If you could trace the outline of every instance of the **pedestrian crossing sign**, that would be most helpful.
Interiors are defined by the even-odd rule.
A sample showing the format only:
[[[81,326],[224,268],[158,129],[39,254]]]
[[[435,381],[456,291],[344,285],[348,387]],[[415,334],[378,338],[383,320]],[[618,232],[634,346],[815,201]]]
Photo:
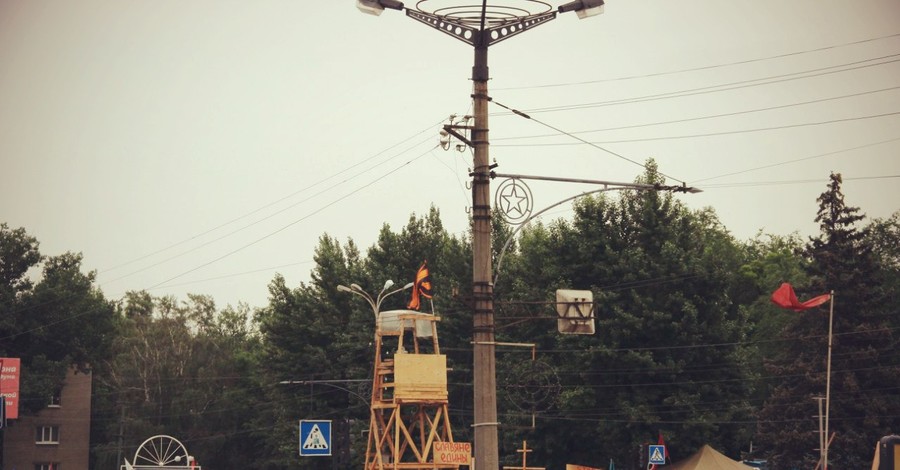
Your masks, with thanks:
[[[665,464],[665,445],[649,445],[649,464]]]
[[[333,423],[329,420],[301,420],[299,424],[299,452],[300,456],[331,456],[331,425]]]

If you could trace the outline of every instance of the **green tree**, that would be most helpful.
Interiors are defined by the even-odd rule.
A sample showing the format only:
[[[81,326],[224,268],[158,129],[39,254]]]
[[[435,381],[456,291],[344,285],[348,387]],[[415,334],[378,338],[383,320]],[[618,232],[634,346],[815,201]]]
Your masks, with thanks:
[[[874,255],[882,271],[885,285],[886,304],[897,305],[900,300],[900,263],[900,211],[896,211],[887,219],[876,219],[871,222],[866,231],[868,235],[867,243],[872,245]]]
[[[49,394],[61,386],[66,373],[74,366],[83,374],[98,366],[106,355],[114,334],[114,309],[95,285],[95,272],[82,273],[82,255],[70,253],[44,258],[38,250],[39,242],[22,228],[10,230],[6,224],[0,224],[0,318],[0,355],[21,358],[23,372],[20,387],[20,404],[22,413],[32,413],[44,408]],[[41,273],[37,282],[31,282],[27,271],[41,267]]]
[[[826,191],[818,198],[819,208],[816,218],[820,225],[820,235],[810,239],[805,251],[810,261],[807,270],[810,282],[798,288],[801,296],[834,291],[834,308],[830,420],[830,431],[837,434],[828,455],[832,465],[844,468],[863,468],[870,464],[872,444],[879,438],[896,430],[900,411],[892,392],[900,386],[900,363],[897,359],[896,306],[887,302],[881,266],[876,257],[868,229],[857,227],[864,217],[859,209],[845,205],[840,174],[832,174]],[[795,315],[784,328],[784,349],[768,368],[781,382],[760,413],[760,434],[776,469],[799,464],[814,464],[819,456],[812,450],[817,442],[815,437],[816,423],[811,417],[817,409],[812,397],[825,395],[827,382],[825,362],[828,355],[828,305],[815,310]]]
[[[748,319],[748,329],[747,333],[750,344],[749,350],[755,355],[750,362],[753,376],[758,378],[753,399],[754,406],[760,407],[765,400],[779,383],[778,377],[770,377],[763,364],[778,355],[784,346],[778,339],[785,326],[792,320],[792,316],[779,309],[772,308],[771,295],[773,287],[787,281],[801,285],[806,285],[808,278],[806,268],[809,262],[807,257],[803,255],[804,242],[797,233],[785,236],[759,234],[745,244],[746,261],[740,268],[743,288],[739,299],[740,307]]]
[[[39,243],[37,239],[27,234],[24,228],[10,229],[6,223],[0,223],[0,308],[3,313],[0,328],[3,328],[0,341],[4,341],[13,334],[14,323],[12,322],[20,295],[31,290],[33,284],[27,276],[28,271],[39,263],[42,257],[39,251]]]
[[[331,419],[342,424],[335,442],[353,435],[350,431],[351,421],[367,420],[368,402],[358,397],[366,395],[354,389],[359,385],[345,380],[365,380],[369,378],[367,352],[372,336],[364,331],[371,332],[374,325],[373,313],[356,307],[354,298],[338,291],[336,287],[363,277],[357,251],[352,242],[344,246],[329,236],[321,237],[315,255],[316,266],[310,284],[302,284],[294,289],[289,288],[279,275],[270,284],[269,305],[257,313],[262,338],[262,363],[265,367],[262,375],[269,384],[268,397],[276,405],[273,411],[274,427],[267,442],[269,457],[264,468],[322,468],[328,463],[320,460],[296,462],[298,436],[295,424],[301,419]],[[348,452],[341,456],[343,466],[352,457]]]
[[[297,460],[297,419],[330,418],[336,424],[335,450],[347,454],[337,456],[341,469],[361,465],[366,449],[365,432],[369,425],[369,404],[374,350],[373,345],[375,318],[371,307],[359,296],[338,291],[337,286],[356,284],[376,297],[388,280],[394,280],[393,290],[412,280],[421,262],[427,259],[435,289],[433,303],[438,314],[449,312],[438,326],[442,345],[462,342],[453,333],[454,329],[463,330],[461,318],[454,313],[461,310],[454,295],[467,270],[468,244],[444,230],[437,210],[433,209],[423,217],[411,216],[409,222],[398,232],[385,225],[379,233],[378,239],[363,258],[352,240],[342,244],[328,235],[321,236],[315,255],[316,266],[310,283],[293,288],[287,286],[282,277],[276,277],[270,284],[269,304],[257,314],[262,337],[264,376],[269,383],[294,382],[268,390],[269,402],[278,404],[272,416],[275,427],[267,444],[270,456],[266,468],[327,468],[330,464],[321,460]],[[389,296],[382,306],[382,310],[405,308],[410,295],[407,291]],[[465,399],[471,403],[471,386],[464,386]],[[451,390],[453,396],[463,396],[458,390]],[[424,310],[430,310],[431,303],[427,301]],[[470,361],[472,356],[464,355],[464,361]]]
[[[750,398],[753,382],[745,379],[749,357],[745,345],[746,319],[738,304],[744,282],[738,271],[746,254],[710,210],[690,211],[669,193],[631,190],[623,192],[619,201],[607,196],[585,197],[576,204],[573,222],[558,221],[549,227],[538,226],[523,233],[515,274],[503,276],[526,280],[518,285],[523,297],[552,299],[554,289],[562,287],[592,290],[599,307],[596,336],[560,337],[555,332],[555,322],[543,323],[544,333],[524,330],[508,332],[536,337],[541,348],[562,352],[549,358],[558,374],[562,389],[558,400],[530,433],[529,444],[537,438],[535,456],[545,464],[559,466],[576,459],[588,465],[605,465],[611,457],[620,465],[634,462],[640,444],[654,441],[661,430],[675,457],[685,456],[706,442],[735,454],[749,437]],[[652,160],[638,183],[664,184]]]
[[[129,458],[136,445],[154,434],[167,434],[178,438],[203,464],[215,467],[235,465],[242,467],[250,466],[260,456],[255,419],[264,402],[255,373],[258,367],[258,336],[253,327],[249,309],[245,304],[218,311],[210,296],[189,295],[187,301],[179,302],[171,297],[154,298],[145,292],[128,292],[120,309],[120,332],[102,374],[97,374],[95,387],[102,399],[95,402],[95,458],[97,466],[118,465],[117,457]],[[119,447],[119,429],[126,446]]]

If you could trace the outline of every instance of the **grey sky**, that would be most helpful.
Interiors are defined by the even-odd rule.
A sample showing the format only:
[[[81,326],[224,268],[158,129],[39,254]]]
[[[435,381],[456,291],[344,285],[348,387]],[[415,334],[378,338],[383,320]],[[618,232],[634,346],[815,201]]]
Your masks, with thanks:
[[[85,0],[68,2],[0,0],[0,220],[36,235],[45,255],[80,250],[109,298],[149,287],[154,295],[211,294],[220,306],[245,301],[256,307],[266,304],[266,284],[280,271],[292,286],[307,281],[316,240],[324,233],[369,247],[383,222],[399,229],[410,217],[437,205],[449,230],[464,234],[469,193],[464,186],[471,155],[437,148],[439,126],[449,115],[470,113],[472,48],[391,10],[376,18],[358,13],[352,1],[175,1]],[[605,15],[580,21],[571,13],[490,48],[491,95],[498,103],[530,113],[539,124],[491,107],[491,154],[502,172],[631,182],[641,167],[566,136],[541,137],[562,129],[637,162],[655,157],[663,173],[706,190],[703,194],[678,196],[692,207],[713,206],[728,229],[742,240],[758,232],[815,234],[816,197],[824,190],[830,170],[843,173],[846,201],[873,217],[887,217],[900,208],[900,64],[900,3],[895,0],[759,0],[752,3],[714,0],[608,0]],[[592,187],[530,182],[538,209]]]

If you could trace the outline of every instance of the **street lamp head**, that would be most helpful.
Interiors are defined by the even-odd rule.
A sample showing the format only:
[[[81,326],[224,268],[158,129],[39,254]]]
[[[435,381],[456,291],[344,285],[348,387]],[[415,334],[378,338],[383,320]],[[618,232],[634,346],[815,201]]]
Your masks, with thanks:
[[[413,282],[409,282],[409,283],[405,285],[402,289],[405,290],[410,288],[413,287],[414,283]]]
[[[358,284],[352,283],[351,282],[350,288],[354,291],[360,292],[364,292],[364,290]]]
[[[598,15],[604,13],[604,0],[576,0],[559,6],[557,10],[561,13],[572,11],[576,13],[579,19],[583,19],[589,17]]]
[[[383,287],[382,291],[386,291],[387,290],[394,285],[394,282],[392,280],[388,279],[385,283]]]
[[[402,2],[395,0],[357,0],[357,7],[361,12],[376,16],[380,15],[386,7],[387,8],[398,10],[402,10],[404,6]]]
[[[338,285],[337,288],[338,291],[343,292],[352,292],[354,291],[350,288],[346,286],[342,285]]]

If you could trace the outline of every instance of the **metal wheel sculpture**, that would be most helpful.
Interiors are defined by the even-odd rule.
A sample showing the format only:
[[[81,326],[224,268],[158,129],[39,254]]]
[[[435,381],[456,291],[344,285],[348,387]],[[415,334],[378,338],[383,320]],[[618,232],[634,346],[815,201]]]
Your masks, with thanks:
[[[134,456],[134,467],[147,466],[165,467],[168,466],[181,467],[183,468],[189,464],[188,460],[189,455],[184,445],[179,441],[171,436],[163,435],[156,435],[145,440],[139,447]]]
[[[533,413],[547,410],[557,399],[561,389],[559,378],[552,366],[541,360],[524,361],[506,368],[501,378],[502,388],[509,403],[523,411]]]

